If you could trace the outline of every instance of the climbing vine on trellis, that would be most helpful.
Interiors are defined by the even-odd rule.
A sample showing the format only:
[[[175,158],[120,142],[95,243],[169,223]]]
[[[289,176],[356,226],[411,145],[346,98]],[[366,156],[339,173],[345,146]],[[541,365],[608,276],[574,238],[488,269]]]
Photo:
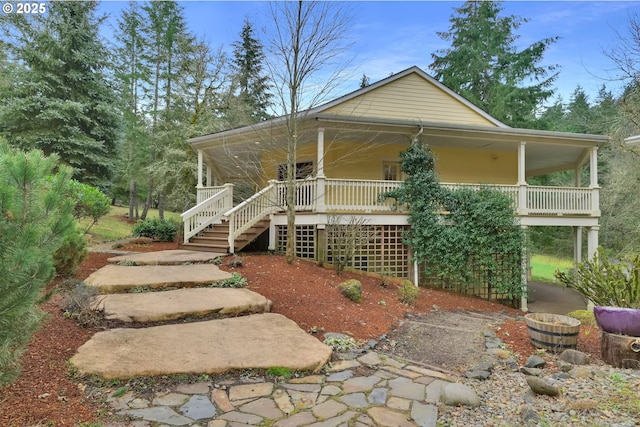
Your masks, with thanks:
[[[509,196],[491,189],[449,189],[441,186],[434,168],[434,157],[428,145],[416,139],[401,156],[401,167],[407,178],[399,188],[383,195],[395,199],[398,203],[406,205],[409,211],[410,228],[405,234],[405,243],[412,248],[414,258],[424,266],[426,276],[440,281],[449,287],[477,288],[482,287],[489,288],[488,296],[499,295],[504,298],[514,299],[522,295],[521,274],[521,260],[524,244],[524,235],[514,216],[513,202]]]

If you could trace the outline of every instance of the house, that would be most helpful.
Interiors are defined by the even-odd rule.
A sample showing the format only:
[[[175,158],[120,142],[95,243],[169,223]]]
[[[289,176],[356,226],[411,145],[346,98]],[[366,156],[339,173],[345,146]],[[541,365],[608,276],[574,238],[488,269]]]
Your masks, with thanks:
[[[402,244],[401,234],[408,227],[407,213],[389,201],[380,201],[379,195],[400,185],[403,179],[398,156],[417,135],[428,143],[435,157],[436,169],[442,182],[453,188],[489,186],[510,195],[514,202],[514,213],[522,227],[553,226],[574,227],[575,260],[581,259],[583,228],[587,230],[588,254],[592,256],[598,245],[599,193],[597,169],[597,149],[609,139],[601,136],[511,128],[487,114],[415,66],[371,85],[299,114],[296,179],[296,214],[297,255],[303,258],[332,260],[325,239],[325,229],[333,214],[356,215],[379,229],[379,237],[365,245],[354,260],[353,267],[380,273],[385,271],[417,281],[417,266],[410,264],[410,250]],[[189,143],[198,154],[197,205],[183,214],[185,247],[236,252],[267,229],[269,249],[283,248],[286,234],[286,216],[284,212],[285,117],[190,139]],[[579,178],[582,167],[589,167],[589,187],[581,187],[577,178],[574,187],[547,187],[528,185],[529,177],[572,169]],[[234,207],[232,194],[239,188],[230,183],[251,184],[256,193]],[[522,271],[526,284],[526,265],[524,261]]]

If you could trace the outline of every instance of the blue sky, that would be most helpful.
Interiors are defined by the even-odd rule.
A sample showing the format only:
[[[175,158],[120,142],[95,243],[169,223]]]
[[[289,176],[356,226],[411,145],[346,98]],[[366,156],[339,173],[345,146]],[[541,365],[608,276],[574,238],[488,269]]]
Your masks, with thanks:
[[[566,103],[577,84],[581,85],[593,100],[603,82],[617,95],[620,91],[621,83],[611,79],[616,77],[613,65],[604,53],[616,46],[616,32],[625,34],[629,16],[640,12],[640,2],[602,1],[506,1],[503,12],[530,19],[517,32],[520,36],[519,45],[525,46],[544,38],[555,36],[561,37],[546,53],[544,63],[561,65],[560,75],[556,83],[557,92]],[[415,64],[429,73],[428,66],[431,62],[431,53],[449,46],[438,37],[435,32],[448,30],[450,17],[462,2],[438,1],[357,1],[349,3],[354,15],[353,25],[350,31],[353,43],[352,79],[335,95],[340,95],[356,89],[363,72],[374,82]],[[221,45],[229,52],[242,27],[246,16],[259,30],[270,25],[269,4],[265,2],[237,1],[181,1],[191,31],[208,42],[215,51]],[[108,1],[101,4],[101,10],[112,14],[110,21],[114,22],[120,8],[127,6],[126,2]]]

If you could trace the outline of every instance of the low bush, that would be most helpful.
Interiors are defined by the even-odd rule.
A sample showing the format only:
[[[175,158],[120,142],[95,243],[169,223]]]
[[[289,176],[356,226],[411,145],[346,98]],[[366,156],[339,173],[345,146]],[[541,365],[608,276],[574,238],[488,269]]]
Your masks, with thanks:
[[[145,220],[137,222],[133,229],[133,236],[138,237],[146,237],[163,242],[170,242],[174,241],[178,232],[180,225],[177,221],[170,219],[149,218]]]
[[[410,305],[414,304],[418,296],[419,290],[412,282],[408,280],[404,280],[398,289],[399,298],[400,302]]]
[[[56,274],[63,277],[71,277],[77,270],[88,254],[87,245],[88,247],[87,239],[80,229],[76,226],[74,229],[67,233],[61,245],[54,255],[54,265],[56,270]]]
[[[354,279],[350,279],[346,281],[339,284],[338,287],[340,293],[352,301],[359,303],[362,301],[362,285],[358,280]]]

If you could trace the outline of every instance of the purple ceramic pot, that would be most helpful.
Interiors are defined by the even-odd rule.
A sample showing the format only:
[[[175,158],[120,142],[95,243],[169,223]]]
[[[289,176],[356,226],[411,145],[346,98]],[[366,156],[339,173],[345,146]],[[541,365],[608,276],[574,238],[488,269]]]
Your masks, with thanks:
[[[640,337],[640,309],[623,308],[603,306],[594,306],[594,316],[601,330],[609,333]]]

